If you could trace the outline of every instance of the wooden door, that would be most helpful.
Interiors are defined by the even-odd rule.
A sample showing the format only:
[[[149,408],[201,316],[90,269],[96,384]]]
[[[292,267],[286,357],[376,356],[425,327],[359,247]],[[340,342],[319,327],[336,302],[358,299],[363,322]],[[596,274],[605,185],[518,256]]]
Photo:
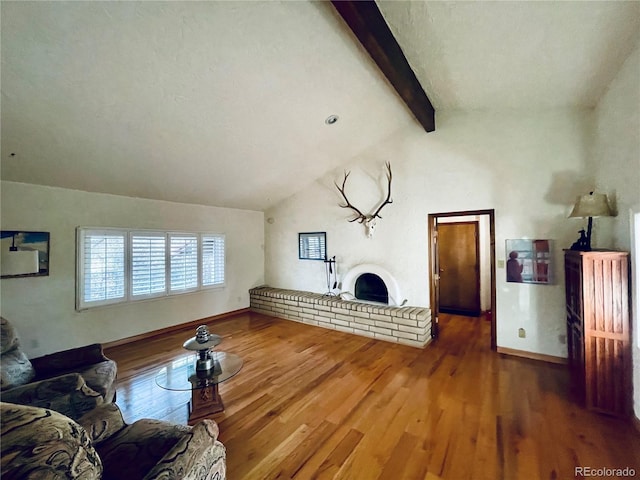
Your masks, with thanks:
[[[480,301],[479,243],[478,233],[479,222],[466,222],[439,223],[437,227],[438,231],[439,298],[439,311],[449,313],[477,316],[481,314]]]

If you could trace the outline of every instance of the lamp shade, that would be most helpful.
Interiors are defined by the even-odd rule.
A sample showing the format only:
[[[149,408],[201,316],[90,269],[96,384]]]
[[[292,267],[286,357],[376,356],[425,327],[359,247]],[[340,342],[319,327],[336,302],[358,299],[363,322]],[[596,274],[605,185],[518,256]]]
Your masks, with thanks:
[[[583,218],[588,217],[613,216],[609,206],[606,194],[599,194],[591,192],[590,194],[578,196],[575,205],[569,217],[581,217]]]

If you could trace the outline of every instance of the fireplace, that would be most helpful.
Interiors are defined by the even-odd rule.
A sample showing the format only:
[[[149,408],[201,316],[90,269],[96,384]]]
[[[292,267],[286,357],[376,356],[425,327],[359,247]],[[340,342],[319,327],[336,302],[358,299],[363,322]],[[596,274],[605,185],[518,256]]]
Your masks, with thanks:
[[[356,298],[360,300],[378,302],[388,304],[388,290],[383,280],[378,275],[371,273],[364,273],[357,278],[355,284],[355,290],[354,294]]]
[[[357,300],[368,302],[382,303],[392,306],[399,306],[403,304],[403,300],[396,280],[388,271],[378,265],[368,264],[361,264],[351,269],[344,275],[341,288],[342,292],[348,295],[352,295]]]

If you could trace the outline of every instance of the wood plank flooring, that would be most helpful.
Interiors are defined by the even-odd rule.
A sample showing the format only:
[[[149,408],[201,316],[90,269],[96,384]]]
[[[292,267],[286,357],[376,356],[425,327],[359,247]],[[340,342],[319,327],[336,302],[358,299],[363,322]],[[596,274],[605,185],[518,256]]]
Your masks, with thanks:
[[[443,315],[441,321],[441,338],[423,350],[388,343],[252,313],[248,313],[210,323],[209,330],[224,337],[217,349],[238,354],[245,360],[241,373],[219,386],[227,410],[213,416],[220,428],[220,438],[227,448],[228,479],[393,479],[490,479],[576,479],[575,467],[608,468],[633,468],[640,476],[640,436],[630,422],[587,411],[572,400],[568,387],[568,371],[562,366],[498,354],[489,349],[489,322],[477,318]],[[106,354],[119,363],[117,402],[129,423],[141,418],[156,418],[186,424],[189,393],[162,390],[153,380],[161,364],[186,355],[181,343],[196,333],[192,329],[109,349]]]

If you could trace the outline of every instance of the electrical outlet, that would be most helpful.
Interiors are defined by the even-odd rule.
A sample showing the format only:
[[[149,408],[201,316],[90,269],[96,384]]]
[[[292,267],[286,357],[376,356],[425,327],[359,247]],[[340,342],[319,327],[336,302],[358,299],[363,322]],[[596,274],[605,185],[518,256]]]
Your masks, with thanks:
[[[505,268],[505,261],[503,260],[498,260],[497,263],[497,267],[500,268]]]
[[[36,339],[31,339],[30,344],[31,348],[39,348],[39,341]]]
[[[560,344],[566,344],[566,335],[560,334],[558,337]]]
[[[526,332],[524,328],[519,328],[518,331],[518,337],[521,338],[526,338]]]

